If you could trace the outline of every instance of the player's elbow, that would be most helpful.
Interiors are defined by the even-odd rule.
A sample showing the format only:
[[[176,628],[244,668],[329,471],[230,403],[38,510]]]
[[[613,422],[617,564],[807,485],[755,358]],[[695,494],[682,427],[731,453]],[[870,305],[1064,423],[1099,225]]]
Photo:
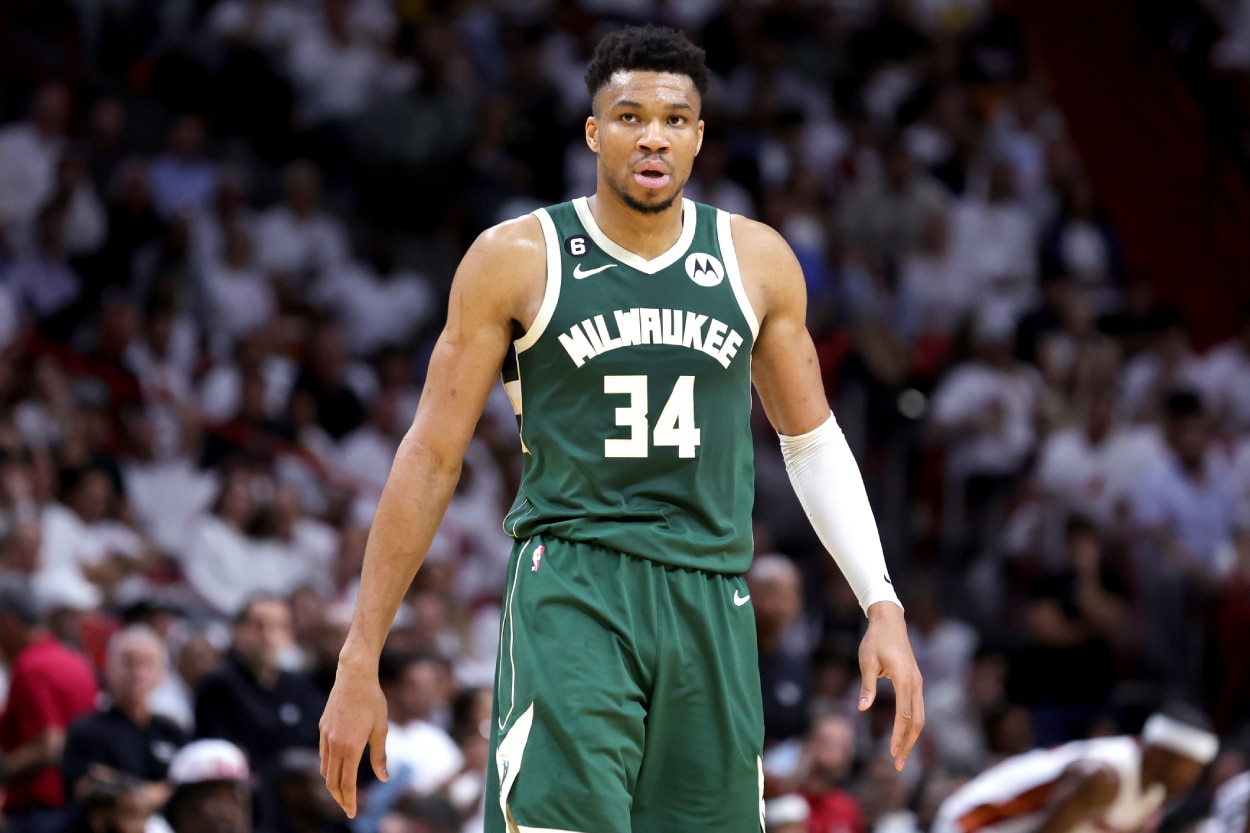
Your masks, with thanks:
[[[444,438],[432,437],[411,428],[404,437],[397,450],[393,468],[403,468],[407,470],[415,470],[426,469],[432,475],[439,478],[458,479],[461,470],[464,452],[464,448],[459,448]]]

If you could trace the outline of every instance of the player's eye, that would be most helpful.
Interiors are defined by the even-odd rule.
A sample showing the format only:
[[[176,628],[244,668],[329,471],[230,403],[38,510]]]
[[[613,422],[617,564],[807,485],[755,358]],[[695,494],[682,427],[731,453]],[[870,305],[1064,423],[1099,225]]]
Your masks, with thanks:
[[[668,122],[670,126],[680,126],[685,125],[686,121],[685,117],[681,116],[670,116]]]
[[[638,121],[636,114],[630,113],[626,113],[621,115],[621,120],[628,123],[634,123]]]

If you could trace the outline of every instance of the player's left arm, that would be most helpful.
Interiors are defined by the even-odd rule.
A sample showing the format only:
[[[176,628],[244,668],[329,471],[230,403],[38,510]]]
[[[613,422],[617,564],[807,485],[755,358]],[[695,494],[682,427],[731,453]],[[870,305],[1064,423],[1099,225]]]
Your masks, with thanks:
[[[890,747],[897,768],[902,769],[924,724],[922,681],[908,638],[904,616],[887,571],[878,533],[859,468],[826,400],[816,350],[806,327],[806,287],[801,268],[791,249],[776,231],[761,223],[734,216],[732,231],[744,285],[761,324],[752,353],[752,377],[768,418],[780,435],[783,454],[792,484],[816,532],[854,590],[870,622],[858,655],[863,679],[859,708],[871,707],[879,677],[891,678],[896,690],[896,718]]]

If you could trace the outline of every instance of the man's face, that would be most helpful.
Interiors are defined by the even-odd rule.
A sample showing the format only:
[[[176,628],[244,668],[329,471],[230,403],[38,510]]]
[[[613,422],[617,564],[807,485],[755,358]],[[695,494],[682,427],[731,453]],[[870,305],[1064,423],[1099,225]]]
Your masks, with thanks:
[[[141,636],[131,637],[111,658],[107,671],[108,684],[114,700],[123,706],[144,701],[149,693],[159,684],[164,674],[164,660],[162,656],[162,647],[153,639]]]
[[[247,666],[255,668],[275,666],[281,651],[292,643],[293,633],[290,610],[286,603],[276,599],[263,599],[254,601],[248,613],[234,627],[233,648]]]
[[[620,70],[596,94],[593,104],[594,115],[587,119],[585,130],[587,144],[599,157],[600,180],[630,207],[642,213],[659,213],[673,205],[689,178],[694,159],[701,145],[704,126],[699,118],[700,96],[691,79],[684,74]]]

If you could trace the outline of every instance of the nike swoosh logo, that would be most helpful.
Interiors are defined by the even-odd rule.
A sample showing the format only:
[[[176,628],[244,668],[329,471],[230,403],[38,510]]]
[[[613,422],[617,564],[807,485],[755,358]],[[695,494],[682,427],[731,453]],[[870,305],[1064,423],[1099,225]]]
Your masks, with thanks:
[[[735,605],[740,607],[750,600],[750,594],[744,597],[740,596],[738,591],[735,590],[733,598],[733,602]]]
[[[582,266],[578,262],[573,271],[573,278],[580,280],[598,273],[610,268],[617,266],[619,264],[609,264],[592,269],[586,270],[582,270]]]

